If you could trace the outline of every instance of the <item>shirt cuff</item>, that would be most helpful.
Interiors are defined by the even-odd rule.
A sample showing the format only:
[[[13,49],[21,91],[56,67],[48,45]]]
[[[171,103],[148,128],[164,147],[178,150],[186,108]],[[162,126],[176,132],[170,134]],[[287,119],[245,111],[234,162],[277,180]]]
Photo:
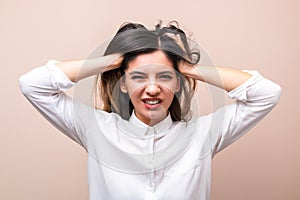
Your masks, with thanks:
[[[255,71],[242,70],[252,75],[252,77],[248,79],[248,80],[236,88],[227,93],[230,98],[239,100],[245,102],[246,102],[248,98],[247,95],[248,88],[249,88],[260,80],[264,78],[263,77],[259,72]]]
[[[59,90],[64,90],[74,86],[77,83],[72,82],[66,75],[63,71],[56,66],[57,63],[61,63],[59,61],[53,60],[49,60],[46,65],[46,67],[48,70],[51,76],[51,85],[55,88]]]

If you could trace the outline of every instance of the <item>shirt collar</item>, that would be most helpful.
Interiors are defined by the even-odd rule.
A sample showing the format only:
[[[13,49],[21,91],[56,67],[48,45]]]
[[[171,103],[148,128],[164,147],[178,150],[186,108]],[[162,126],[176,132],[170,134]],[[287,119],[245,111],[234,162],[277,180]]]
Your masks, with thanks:
[[[129,120],[129,122],[137,126],[146,130],[145,132],[141,132],[137,135],[142,136],[155,134],[159,134],[165,132],[170,129],[171,125],[172,127],[173,122],[171,118],[170,113],[168,113],[167,117],[160,122],[153,126],[150,126],[146,124],[139,119],[138,118],[135,114],[135,112],[132,112],[132,114]]]

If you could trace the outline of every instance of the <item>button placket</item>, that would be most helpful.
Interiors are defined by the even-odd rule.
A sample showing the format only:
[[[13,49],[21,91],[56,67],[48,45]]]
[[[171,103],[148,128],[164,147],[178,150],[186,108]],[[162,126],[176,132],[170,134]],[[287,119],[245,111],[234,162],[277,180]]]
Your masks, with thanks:
[[[150,142],[149,148],[152,158],[153,161],[154,157],[154,138],[155,130],[152,126],[150,129],[151,135],[154,137],[151,137]],[[153,191],[154,189],[154,171],[152,170],[149,174],[149,182],[148,186],[149,190]]]
[[[149,138],[149,145],[148,149],[149,153],[151,153],[153,159],[154,146],[155,132],[155,131],[154,127],[149,127],[146,134],[152,137]]]
[[[146,197],[145,199],[153,200],[154,199],[155,183],[155,173],[154,168],[152,171],[148,173],[147,177],[148,181],[146,189]],[[148,149],[150,154],[151,154],[153,160],[154,158],[154,148],[155,132],[155,128],[153,127],[149,127],[147,131],[147,135],[151,135],[152,137],[149,138],[149,149]]]
[[[153,170],[151,173],[150,171],[149,178],[149,188],[152,192],[154,190],[155,186],[155,173]]]

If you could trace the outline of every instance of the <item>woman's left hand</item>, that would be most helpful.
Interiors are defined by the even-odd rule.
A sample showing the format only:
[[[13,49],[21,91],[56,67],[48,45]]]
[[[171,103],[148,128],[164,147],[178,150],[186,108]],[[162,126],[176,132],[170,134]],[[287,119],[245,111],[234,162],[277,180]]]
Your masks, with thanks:
[[[200,78],[196,76],[197,74],[197,65],[194,65],[182,60],[178,65],[178,69],[179,71],[182,75],[196,79],[200,80],[198,79]]]

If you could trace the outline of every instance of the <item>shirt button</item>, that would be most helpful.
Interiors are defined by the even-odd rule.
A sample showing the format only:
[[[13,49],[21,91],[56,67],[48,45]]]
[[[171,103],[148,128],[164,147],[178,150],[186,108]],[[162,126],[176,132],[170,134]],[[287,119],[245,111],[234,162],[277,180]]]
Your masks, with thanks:
[[[152,172],[150,173],[149,182],[149,187],[152,191],[154,188],[154,181],[155,175],[154,177],[154,172]]]
[[[152,182],[151,181],[149,185],[150,189],[153,189],[154,187],[154,183]]]

